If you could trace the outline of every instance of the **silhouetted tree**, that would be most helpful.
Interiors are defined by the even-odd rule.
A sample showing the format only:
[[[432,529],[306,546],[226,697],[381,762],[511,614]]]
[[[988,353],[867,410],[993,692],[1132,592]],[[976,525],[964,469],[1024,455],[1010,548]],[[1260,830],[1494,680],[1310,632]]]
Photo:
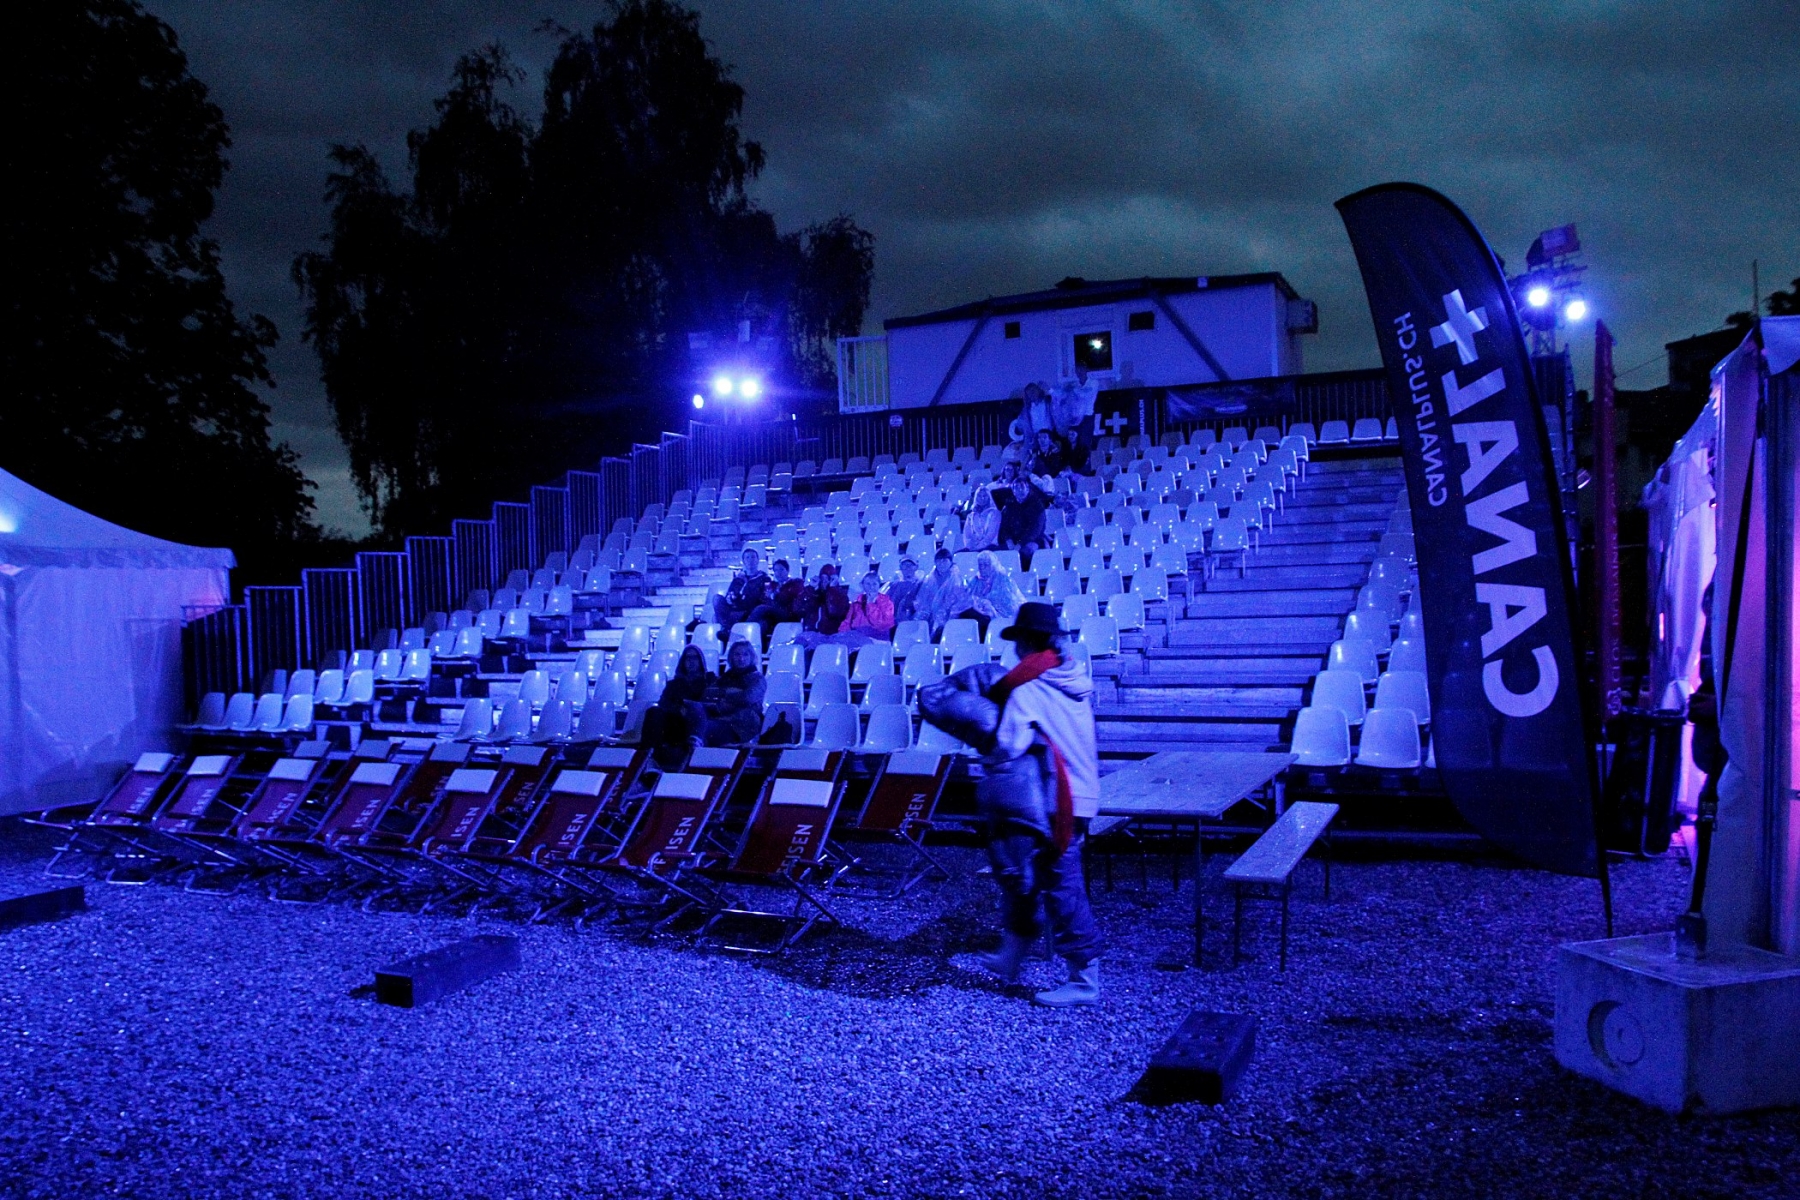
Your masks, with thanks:
[[[738,126],[744,94],[706,44],[695,14],[666,0],[629,0],[585,34],[556,29],[563,40],[544,78],[544,116],[534,127],[505,100],[522,76],[497,45],[463,57],[432,125],[409,136],[411,190],[394,190],[366,149],[336,147],[327,192],[333,219],[322,250],[298,257],[294,275],[308,302],[308,337],[320,351],[326,386],[365,506],[386,536],[439,529],[445,521],[676,424],[695,379],[689,333],[733,341],[743,325],[773,339],[788,402],[814,399],[830,387],[834,337],[860,329],[873,267],[872,238],[845,216],[787,236],[744,193],[765,159]]]
[[[200,234],[226,167],[229,133],[222,113],[191,74],[172,29],[130,0],[27,4],[15,12],[4,158],[7,178],[4,361],[6,391],[0,405],[0,465],[63,499],[132,528],[184,541],[227,545],[254,558],[272,543],[311,535],[309,486],[288,446],[270,442],[268,409],[253,389],[270,381],[264,353],[278,335],[263,316],[239,317],[226,294],[216,244]]]

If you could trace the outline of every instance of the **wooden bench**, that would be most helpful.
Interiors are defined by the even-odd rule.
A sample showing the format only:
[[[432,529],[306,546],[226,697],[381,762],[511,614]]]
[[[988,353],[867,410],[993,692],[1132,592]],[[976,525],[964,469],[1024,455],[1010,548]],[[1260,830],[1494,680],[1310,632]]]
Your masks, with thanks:
[[[1293,803],[1223,874],[1234,887],[1233,962],[1240,959],[1242,910],[1247,888],[1251,899],[1279,900],[1281,907],[1280,968],[1285,971],[1292,873],[1317,841],[1325,838],[1324,874],[1325,898],[1329,900],[1330,865],[1329,852],[1329,829],[1340,808],[1336,804],[1301,801]]]

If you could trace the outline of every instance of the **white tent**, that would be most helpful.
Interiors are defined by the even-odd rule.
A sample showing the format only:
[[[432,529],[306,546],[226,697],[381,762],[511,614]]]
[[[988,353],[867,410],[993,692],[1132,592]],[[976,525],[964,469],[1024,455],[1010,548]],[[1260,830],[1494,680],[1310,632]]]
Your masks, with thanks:
[[[228,604],[231,551],[187,546],[134,532],[72,507],[0,469],[0,815],[93,799],[127,763],[143,751],[166,749],[182,703],[181,626],[185,609]]]

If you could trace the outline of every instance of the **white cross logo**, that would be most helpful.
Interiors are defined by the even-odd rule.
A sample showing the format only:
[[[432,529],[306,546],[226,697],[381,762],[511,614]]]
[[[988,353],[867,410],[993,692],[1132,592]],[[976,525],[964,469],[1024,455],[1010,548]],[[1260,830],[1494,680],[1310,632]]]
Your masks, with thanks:
[[[1111,430],[1112,435],[1117,436],[1121,429],[1130,423],[1121,413],[1115,411],[1102,422]]]
[[[1484,307],[1478,307],[1471,311],[1467,309],[1459,288],[1443,296],[1447,317],[1445,322],[1430,329],[1433,347],[1443,347],[1455,342],[1462,365],[1474,364],[1477,357],[1473,340],[1474,333],[1487,329],[1489,324]]]

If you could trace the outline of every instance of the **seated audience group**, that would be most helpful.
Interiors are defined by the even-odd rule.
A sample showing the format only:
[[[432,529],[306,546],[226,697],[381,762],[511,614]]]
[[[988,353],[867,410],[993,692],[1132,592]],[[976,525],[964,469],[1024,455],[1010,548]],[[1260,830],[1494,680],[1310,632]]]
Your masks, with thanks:
[[[760,627],[765,643],[779,624],[800,624],[797,641],[810,649],[828,643],[852,648],[892,639],[900,622],[924,621],[935,641],[951,619],[974,619],[984,640],[993,621],[1010,621],[1026,598],[995,557],[994,550],[1016,550],[1024,567],[1047,541],[1046,514],[1051,507],[1072,504],[1066,486],[1059,491],[1055,481],[1074,475],[1087,452],[1049,429],[1038,429],[1032,436],[1008,448],[997,481],[976,487],[963,515],[961,548],[978,553],[972,578],[959,579],[950,548],[937,549],[927,575],[911,555],[899,559],[899,578],[883,586],[879,570],[872,569],[853,585],[841,579],[836,564],[822,564],[810,581],[785,558],[774,559],[765,573],[757,550],[744,550],[741,570],[714,601],[711,616],[726,637],[734,625],[751,621]],[[729,745],[756,741],[762,732],[764,680],[758,668],[759,650],[742,641],[731,645],[718,675],[708,672],[703,654],[693,646],[685,650],[656,707],[646,716],[644,738],[661,749],[676,750],[689,745]]]

